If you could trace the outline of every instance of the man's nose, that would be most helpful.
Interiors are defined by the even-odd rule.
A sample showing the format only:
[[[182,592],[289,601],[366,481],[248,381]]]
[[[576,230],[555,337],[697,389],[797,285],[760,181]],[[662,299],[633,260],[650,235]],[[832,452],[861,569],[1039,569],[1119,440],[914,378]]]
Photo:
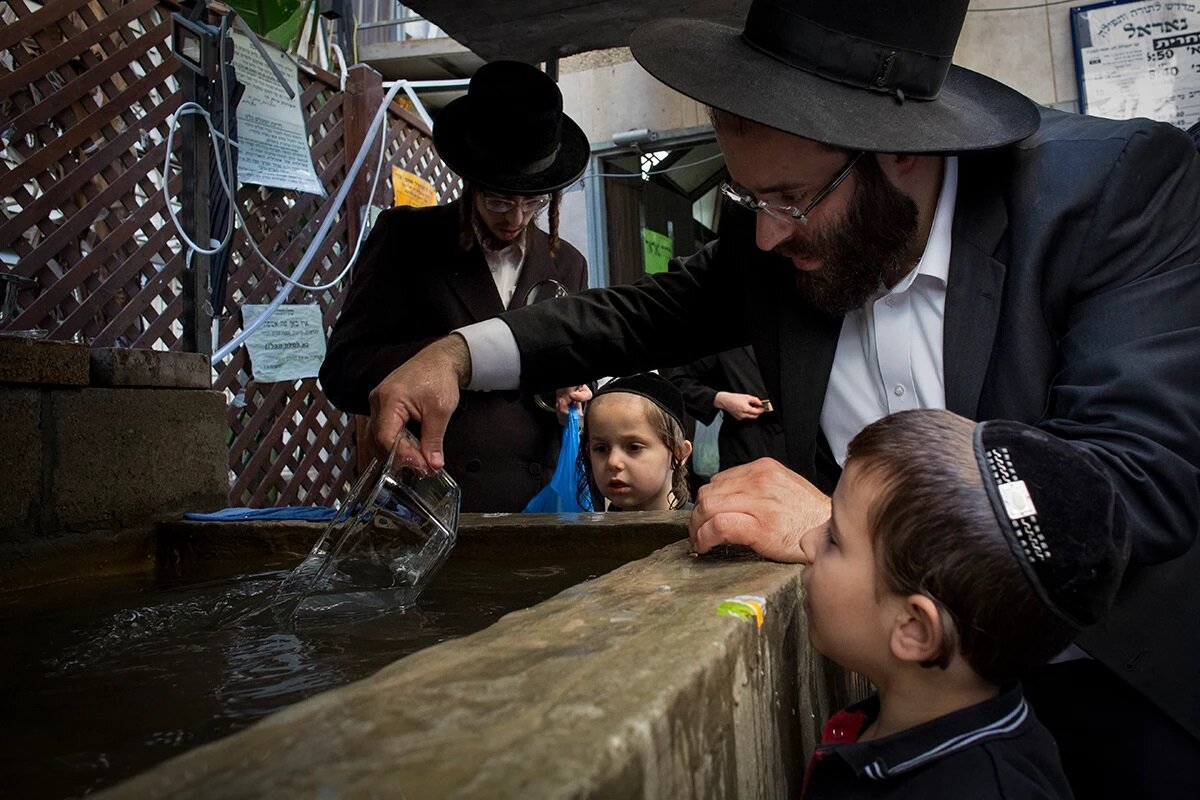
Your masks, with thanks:
[[[759,210],[756,215],[756,243],[760,250],[769,252],[789,237],[795,228],[792,223],[777,219],[769,214]]]

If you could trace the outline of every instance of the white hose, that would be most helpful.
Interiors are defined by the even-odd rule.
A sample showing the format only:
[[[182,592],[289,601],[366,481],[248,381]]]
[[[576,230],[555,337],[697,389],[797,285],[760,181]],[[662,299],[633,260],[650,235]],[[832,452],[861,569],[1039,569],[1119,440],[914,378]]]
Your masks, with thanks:
[[[218,349],[210,359],[214,365],[228,356],[262,325],[287,298],[295,287],[294,283],[306,269],[315,256],[330,228],[368,154],[373,137],[366,137],[363,142],[351,167],[323,221],[288,280],[260,315],[229,342]],[[391,87],[380,106],[368,130],[373,130],[381,124],[388,108],[401,87],[398,83]],[[386,127],[380,134],[386,138]]]

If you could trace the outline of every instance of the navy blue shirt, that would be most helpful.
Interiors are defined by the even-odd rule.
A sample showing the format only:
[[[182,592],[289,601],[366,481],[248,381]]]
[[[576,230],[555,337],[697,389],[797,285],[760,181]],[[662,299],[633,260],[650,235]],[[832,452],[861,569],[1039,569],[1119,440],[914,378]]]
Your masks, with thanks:
[[[1073,797],[1062,770],[1055,741],[1028,707],[1018,684],[994,698],[887,737],[858,743],[858,736],[875,720],[879,711],[878,696],[833,715],[825,727],[823,742],[815,751],[806,778],[803,800],[823,800],[827,798],[918,798],[922,800],[992,800],[1068,799]]]

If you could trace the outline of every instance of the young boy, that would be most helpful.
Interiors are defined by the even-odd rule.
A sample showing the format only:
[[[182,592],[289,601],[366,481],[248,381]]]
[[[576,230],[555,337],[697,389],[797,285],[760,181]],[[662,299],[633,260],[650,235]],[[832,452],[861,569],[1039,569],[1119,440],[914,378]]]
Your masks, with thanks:
[[[844,471],[832,499],[831,520],[803,534],[805,603],[811,642],[818,651],[871,680],[879,694],[830,718],[807,771],[804,798],[1069,798],[1055,743],[1024,701],[1017,678],[1065,649],[1079,629],[1095,622],[1112,603],[1128,550],[1123,511],[1112,485],[1087,452],[1032,427],[1008,421],[974,423],[945,411],[923,410],[898,413],[868,426],[851,442]]]

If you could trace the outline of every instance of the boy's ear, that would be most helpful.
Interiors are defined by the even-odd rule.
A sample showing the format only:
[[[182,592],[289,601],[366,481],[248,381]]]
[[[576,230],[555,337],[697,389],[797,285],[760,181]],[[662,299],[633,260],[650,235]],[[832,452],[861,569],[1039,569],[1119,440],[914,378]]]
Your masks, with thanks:
[[[920,664],[939,661],[947,642],[947,633],[944,619],[936,603],[928,596],[921,594],[913,594],[901,599],[901,609],[896,617],[889,643],[893,655],[899,660]]]
[[[677,461],[681,464],[686,463],[688,459],[693,451],[692,443],[688,440],[684,440],[675,455]]]

